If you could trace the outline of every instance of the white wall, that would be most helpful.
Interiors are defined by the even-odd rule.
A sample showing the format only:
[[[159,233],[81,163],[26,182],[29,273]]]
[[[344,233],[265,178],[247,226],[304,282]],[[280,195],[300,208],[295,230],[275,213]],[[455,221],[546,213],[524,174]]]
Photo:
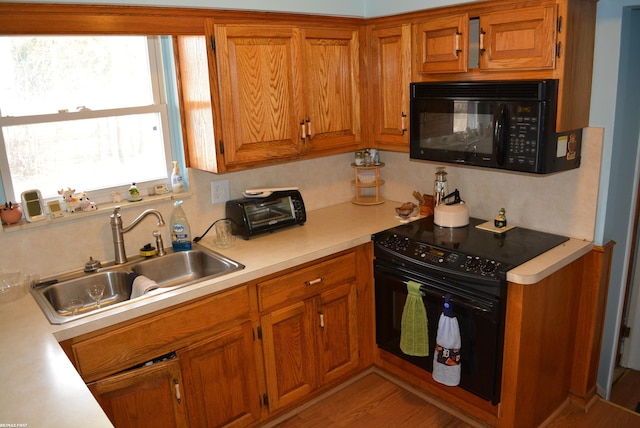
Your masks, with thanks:
[[[598,211],[596,227],[596,241],[604,243],[614,240],[616,244],[614,249],[598,377],[599,393],[608,399],[613,378],[627,275],[629,271],[628,261],[631,248],[632,222],[637,183],[636,161],[638,154],[638,102],[640,91],[638,83],[637,32],[631,33],[631,15],[622,13],[626,7],[640,5],[640,0],[601,0],[598,4],[598,12],[590,121],[591,125],[605,127],[605,133],[602,173],[600,179],[601,193],[598,203]],[[635,27],[640,23],[636,12]],[[631,109],[635,109],[635,117],[631,116]]]

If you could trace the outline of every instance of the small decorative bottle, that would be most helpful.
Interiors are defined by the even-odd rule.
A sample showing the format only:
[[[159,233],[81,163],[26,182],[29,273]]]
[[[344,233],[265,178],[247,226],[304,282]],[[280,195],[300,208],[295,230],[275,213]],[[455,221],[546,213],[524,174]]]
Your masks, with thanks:
[[[142,200],[142,197],[135,183],[136,182],[132,183],[132,184],[129,189],[129,196],[128,200],[133,202]]]
[[[507,226],[506,211],[504,208],[501,208],[498,215],[494,220],[494,226],[497,228],[503,228]]]
[[[171,185],[173,193],[180,193],[184,191],[184,186],[183,179],[176,161],[173,161],[173,170],[171,176]]]

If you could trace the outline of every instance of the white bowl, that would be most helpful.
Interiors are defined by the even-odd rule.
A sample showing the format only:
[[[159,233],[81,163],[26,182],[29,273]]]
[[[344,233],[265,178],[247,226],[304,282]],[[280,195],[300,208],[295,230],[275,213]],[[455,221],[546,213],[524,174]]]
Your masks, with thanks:
[[[358,179],[361,183],[368,184],[374,183],[376,178],[374,173],[368,173],[370,174],[360,172],[358,175]]]

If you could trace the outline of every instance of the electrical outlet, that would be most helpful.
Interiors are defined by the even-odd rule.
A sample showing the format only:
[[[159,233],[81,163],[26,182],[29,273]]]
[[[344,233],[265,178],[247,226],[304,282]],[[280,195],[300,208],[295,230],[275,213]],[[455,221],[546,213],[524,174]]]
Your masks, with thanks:
[[[211,196],[212,204],[224,203],[230,199],[230,191],[229,180],[220,180],[216,181],[211,181]]]

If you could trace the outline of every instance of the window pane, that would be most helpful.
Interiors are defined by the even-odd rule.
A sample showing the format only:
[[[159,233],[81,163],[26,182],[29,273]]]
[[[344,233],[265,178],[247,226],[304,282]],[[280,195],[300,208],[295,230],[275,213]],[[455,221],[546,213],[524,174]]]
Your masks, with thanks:
[[[149,56],[146,37],[106,36],[89,37],[63,36],[15,37],[0,37],[0,115],[5,116],[19,116],[55,113],[62,110],[75,111],[82,107],[95,110],[155,104],[150,80]]]
[[[39,189],[44,198],[56,197],[58,189],[70,187],[79,192],[131,184],[131,182],[141,182],[166,178],[167,174],[160,112],[91,119],[9,126],[3,128],[6,149],[13,182],[15,195],[19,196],[24,190]]]

